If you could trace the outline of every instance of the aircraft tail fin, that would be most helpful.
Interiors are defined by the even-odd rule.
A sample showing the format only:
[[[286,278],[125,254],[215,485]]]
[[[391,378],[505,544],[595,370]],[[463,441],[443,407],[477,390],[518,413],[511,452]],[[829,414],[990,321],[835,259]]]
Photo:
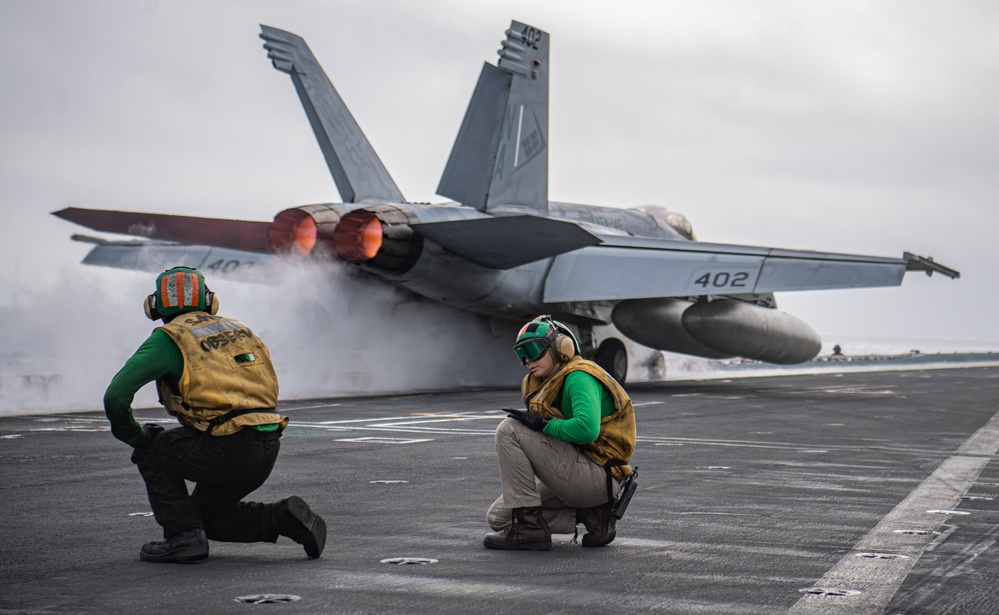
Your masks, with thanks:
[[[405,199],[304,40],[297,35],[261,24],[261,38],[275,69],[290,75],[343,201],[349,203],[369,201],[405,202]]]
[[[481,73],[438,188],[437,193],[482,211],[501,206],[512,206],[540,216],[548,215],[548,78],[549,34],[522,23],[513,21],[498,53],[500,58],[496,66],[485,64]]]

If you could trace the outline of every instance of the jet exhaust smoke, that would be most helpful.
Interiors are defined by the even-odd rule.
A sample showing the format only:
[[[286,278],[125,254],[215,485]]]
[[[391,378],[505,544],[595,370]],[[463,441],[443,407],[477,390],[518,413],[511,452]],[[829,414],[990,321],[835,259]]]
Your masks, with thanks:
[[[268,344],[278,373],[281,400],[474,386],[516,386],[524,373],[510,349],[518,326],[511,324],[509,335],[493,336],[485,319],[445,306],[421,300],[361,276],[347,264],[281,263],[257,272],[272,285],[235,282],[205,272],[207,284],[220,296],[220,314],[243,321]],[[63,270],[48,287],[15,280],[0,307],[0,333],[4,342],[0,355],[0,416],[101,409],[104,391],[111,379],[157,324],[146,319],[140,303],[153,290],[155,274],[72,265]],[[139,392],[132,407],[158,407],[154,385],[149,384]]]
[[[516,386],[524,373],[511,350],[518,326],[511,324],[509,335],[496,337],[491,334],[487,320],[465,312],[420,299],[362,275],[343,263],[280,263],[266,274],[282,281],[279,287],[223,282],[216,291],[222,302],[221,312],[244,321],[268,344],[280,378],[282,399],[473,386]]]

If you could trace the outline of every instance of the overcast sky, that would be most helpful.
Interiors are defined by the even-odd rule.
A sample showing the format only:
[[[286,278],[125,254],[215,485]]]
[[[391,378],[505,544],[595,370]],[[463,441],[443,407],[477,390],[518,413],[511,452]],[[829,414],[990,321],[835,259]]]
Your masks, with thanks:
[[[999,320],[994,315],[999,217],[999,4],[989,1],[763,1],[419,1],[3,0],[0,78],[0,200],[6,220],[0,227],[0,303],[28,308],[34,291],[62,286],[68,277],[90,276],[79,263],[87,248],[68,239],[81,229],[48,214],[71,206],[266,220],[287,206],[340,200],[289,78],[272,68],[257,36],[261,22],[305,37],[409,201],[442,201],[434,193],[483,61],[492,62],[511,18],[551,33],[549,199],[626,207],[657,202],[688,214],[701,240],[891,256],[907,251],[932,257],[963,272],[959,281],[908,273],[902,288],[779,294],[779,307],[806,320],[826,338],[839,335],[996,341],[999,348]]]

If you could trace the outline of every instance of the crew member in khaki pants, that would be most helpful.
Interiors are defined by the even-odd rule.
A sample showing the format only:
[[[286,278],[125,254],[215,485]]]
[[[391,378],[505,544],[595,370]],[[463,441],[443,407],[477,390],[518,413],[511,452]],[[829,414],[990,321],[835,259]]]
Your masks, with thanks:
[[[497,426],[496,441],[503,494],[490,506],[486,519],[495,532],[485,535],[484,546],[491,549],[548,550],[551,545],[551,533],[574,533],[578,523],[583,523],[587,531],[582,540],[582,546],[604,546],[616,538],[613,497],[620,483],[632,473],[629,462],[635,447],[636,425],[631,400],[620,385],[595,363],[580,358],[577,340],[565,325],[541,315],[520,329],[514,351],[531,372],[523,380],[522,393],[527,411],[508,409],[509,417]]]

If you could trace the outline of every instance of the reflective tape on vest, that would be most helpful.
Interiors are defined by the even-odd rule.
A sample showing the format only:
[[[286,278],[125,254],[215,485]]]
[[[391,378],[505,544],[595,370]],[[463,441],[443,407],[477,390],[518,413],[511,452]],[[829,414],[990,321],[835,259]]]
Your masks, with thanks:
[[[225,321],[219,321],[195,328],[191,328],[191,332],[195,338],[199,339],[205,336],[219,333],[226,330],[245,329],[249,328],[240,322],[233,320],[227,320]]]

